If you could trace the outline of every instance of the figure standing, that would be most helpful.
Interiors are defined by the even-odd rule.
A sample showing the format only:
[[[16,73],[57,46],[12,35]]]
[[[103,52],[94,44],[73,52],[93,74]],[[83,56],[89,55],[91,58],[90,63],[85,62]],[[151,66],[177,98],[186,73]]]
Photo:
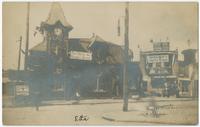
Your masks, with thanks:
[[[34,102],[36,109],[36,111],[39,111],[40,101],[40,93],[41,92],[37,91],[35,92],[34,93]]]

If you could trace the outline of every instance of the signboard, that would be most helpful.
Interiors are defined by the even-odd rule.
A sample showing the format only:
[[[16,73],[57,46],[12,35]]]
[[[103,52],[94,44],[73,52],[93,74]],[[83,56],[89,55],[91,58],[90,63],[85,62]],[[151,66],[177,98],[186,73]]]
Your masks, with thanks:
[[[167,55],[150,55],[148,56],[147,57],[147,61],[148,63],[152,63],[165,62],[169,62],[169,56]]]
[[[155,51],[169,51],[169,42],[155,42],[153,45],[154,52]]]
[[[91,61],[92,59],[92,53],[88,52],[72,51],[69,52],[70,55],[70,59],[85,60]]]
[[[174,75],[170,75],[168,76],[155,76],[152,78],[178,78]]]
[[[29,86],[27,85],[16,85],[16,95],[28,96],[29,94]]]

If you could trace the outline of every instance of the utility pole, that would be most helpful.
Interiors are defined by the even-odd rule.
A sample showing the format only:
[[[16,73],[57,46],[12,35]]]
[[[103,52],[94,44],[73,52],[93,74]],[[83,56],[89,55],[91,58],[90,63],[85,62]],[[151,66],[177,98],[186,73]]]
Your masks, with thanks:
[[[22,40],[22,36],[20,36],[20,38],[19,42],[20,42],[19,46],[19,50],[18,63],[18,72],[20,70],[20,66],[21,58],[21,50]]]
[[[128,80],[127,76],[128,78],[127,74],[128,60],[129,41],[129,4],[127,1],[125,11],[125,32],[124,37],[125,35],[124,39],[125,43],[124,48],[124,55],[125,55],[124,59],[123,74],[123,102],[124,100],[123,105],[123,110],[124,112],[128,111],[128,81],[126,80]]]
[[[30,4],[28,1],[27,6],[27,14],[26,27],[26,44],[25,53],[25,57],[24,70],[27,70],[27,59],[28,55],[29,41],[29,17],[30,13],[29,15],[30,11]]]

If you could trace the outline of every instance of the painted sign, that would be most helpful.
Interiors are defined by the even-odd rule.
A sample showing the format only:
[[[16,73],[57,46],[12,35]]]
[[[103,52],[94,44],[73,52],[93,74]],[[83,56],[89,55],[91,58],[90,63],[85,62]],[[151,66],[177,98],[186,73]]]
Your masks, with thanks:
[[[69,55],[70,53],[70,59],[84,60],[86,60],[91,61],[92,59],[92,53],[88,52],[72,51],[70,51]]]
[[[169,62],[169,56],[167,55],[150,55],[148,56],[147,57],[147,61],[148,63],[152,63],[165,62]]]
[[[28,96],[29,94],[29,86],[27,85],[16,85],[16,95]]]
[[[153,47],[154,51],[169,51],[169,42],[154,42]]]

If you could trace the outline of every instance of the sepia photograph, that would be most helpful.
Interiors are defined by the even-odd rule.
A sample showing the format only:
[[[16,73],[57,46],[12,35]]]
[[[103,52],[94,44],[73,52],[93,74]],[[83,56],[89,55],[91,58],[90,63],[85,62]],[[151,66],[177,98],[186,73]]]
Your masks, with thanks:
[[[98,126],[103,125],[111,126],[142,125],[199,125],[199,70],[199,16],[199,2],[136,2],[132,1],[110,2],[38,2],[21,2],[2,2],[2,119],[3,125],[90,125]]]

